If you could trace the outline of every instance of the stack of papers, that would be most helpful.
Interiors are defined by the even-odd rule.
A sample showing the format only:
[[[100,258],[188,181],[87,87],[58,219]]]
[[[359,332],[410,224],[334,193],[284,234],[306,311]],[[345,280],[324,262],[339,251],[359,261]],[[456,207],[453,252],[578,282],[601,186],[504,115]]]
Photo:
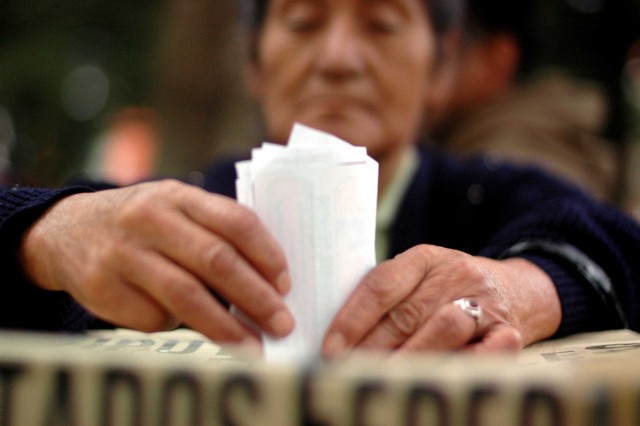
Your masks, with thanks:
[[[378,164],[368,156],[364,147],[355,147],[337,137],[296,123],[293,129],[287,146],[266,143],[252,152],[252,160],[236,163],[238,201],[254,210],[271,231],[284,250],[291,274],[292,288],[285,300],[296,321],[296,327],[290,335],[282,339],[273,339],[264,335],[266,361],[307,362],[318,357],[325,332],[334,316],[365,273],[375,265],[375,220],[378,179]]]

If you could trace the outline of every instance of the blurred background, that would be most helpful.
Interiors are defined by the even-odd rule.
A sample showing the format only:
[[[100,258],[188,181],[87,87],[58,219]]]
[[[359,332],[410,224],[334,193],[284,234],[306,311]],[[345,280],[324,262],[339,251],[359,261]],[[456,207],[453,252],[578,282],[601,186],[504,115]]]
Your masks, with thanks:
[[[165,174],[184,174],[198,169],[223,146],[245,145],[256,136],[255,121],[246,118],[254,113],[242,87],[242,64],[244,60],[244,39],[239,20],[236,0],[136,0],[1,0],[0,5],[0,146],[7,148],[14,175],[38,184],[58,185],[79,173],[101,174],[99,163],[109,161],[105,145],[134,134],[149,141],[156,136],[165,148],[156,151],[158,171]],[[131,155],[143,156],[150,147],[142,141]]]
[[[55,186],[82,172],[104,177],[103,165],[109,163],[108,142],[126,150],[118,141],[126,138],[139,140],[129,157],[140,157],[140,162],[130,166],[118,161],[123,157],[114,154],[115,164],[125,170],[140,169],[142,173],[188,176],[197,183],[198,172],[215,156],[260,142],[261,134],[255,108],[244,91],[242,65],[246,57],[246,46],[236,0],[1,0],[0,5],[0,151],[0,166],[5,168],[10,161],[13,175],[40,185]],[[634,145],[640,146],[640,0],[539,0],[532,18],[537,28],[536,53],[532,60],[538,67],[561,66],[575,74],[602,82],[611,95],[611,116],[607,132],[613,142],[632,155]],[[109,178],[123,183],[140,177],[115,171]]]

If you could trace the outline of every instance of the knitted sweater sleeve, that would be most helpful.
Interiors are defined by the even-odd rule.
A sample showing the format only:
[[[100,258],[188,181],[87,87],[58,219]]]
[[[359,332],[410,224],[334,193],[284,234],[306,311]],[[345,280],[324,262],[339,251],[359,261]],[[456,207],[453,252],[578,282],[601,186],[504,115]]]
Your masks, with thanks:
[[[561,302],[563,316],[558,335],[627,327],[640,331],[640,314],[638,310],[640,295],[639,269],[633,256],[640,252],[640,234],[635,223],[618,214],[614,210],[567,201],[546,206],[547,212],[534,212],[505,226],[480,253],[495,257],[518,256],[534,262],[552,277]],[[524,248],[512,250],[520,245]]]
[[[49,207],[62,198],[72,194],[92,191],[86,187],[75,186],[61,189],[42,189],[26,188],[0,189],[0,262],[2,273],[0,280],[0,328],[48,331],[82,331],[93,318],[66,293],[41,290],[26,279],[23,273],[17,257],[18,248],[24,233]]]
[[[423,156],[423,165],[408,194],[402,221],[404,246],[396,248],[396,253],[420,242],[425,242],[491,258],[522,257],[534,262],[552,278],[562,306],[562,318],[556,337],[574,333],[628,327],[640,332],[640,263],[636,259],[640,252],[640,224],[615,207],[595,201],[579,189],[533,168],[519,168],[486,156],[466,161],[425,152]],[[422,223],[423,232],[416,232],[403,223]],[[405,212],[425,211],[420,217]],[[416,241],[416,235],[424,235],[423,241]],[[421,208],[416,200],[426,200]]]
[[[638,223],[614,207],[597,202],[571,186],[533,170],[519,170],[506,167],[496,173],[489,173],[489,180],[483,184],[489,192],[505,194],[487,202],[495,202],[502,212],[498,214],[501,225],[496,227],[478,254],[496,258],[516,256],[525,258],[535,263],[549,274],[553,280],[562,305],[562,321],[556,336],[582,332],[628,327],[640,331],[640,264],[636,258],[640,252],[640,227]],[[500,182],[493,180],[499,176]]]

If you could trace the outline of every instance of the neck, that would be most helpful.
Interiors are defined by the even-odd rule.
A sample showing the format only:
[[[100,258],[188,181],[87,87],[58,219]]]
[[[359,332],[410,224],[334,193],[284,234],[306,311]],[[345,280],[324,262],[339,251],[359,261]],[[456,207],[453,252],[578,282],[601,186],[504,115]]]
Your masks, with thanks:
[[[404,156],[407,151],[413,149],[413,145],[409,145],[400,149],[385,153],[375,159],[379,162],[379,166],[378,199],[381,199],[384,195],[390,183],[396,175],[401,164]]]

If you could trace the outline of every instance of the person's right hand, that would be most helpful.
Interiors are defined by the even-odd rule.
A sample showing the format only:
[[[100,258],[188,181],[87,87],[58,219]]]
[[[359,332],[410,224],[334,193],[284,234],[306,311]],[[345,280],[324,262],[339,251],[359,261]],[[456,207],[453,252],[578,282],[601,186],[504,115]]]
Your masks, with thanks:
[[[44,289],[66,291],[87,309],[99,317],[118,325],[145,331],[159,331],[183,323],[214,340],[232,342],[258,339],[257,332],[233,315],[209,292],[213,289],[244,313],[262,330],[274,336],[284,336],[293,329],[293,320],[281,296],[289,290],[290,282],[284,254],[273,237],[255,214],[232,199],[214,194],[176,181],[167,180],[135,185],[125,188],[70,196],[58,202],[43,215],[25,235],[20,254],[25,272],[32,281]]]

